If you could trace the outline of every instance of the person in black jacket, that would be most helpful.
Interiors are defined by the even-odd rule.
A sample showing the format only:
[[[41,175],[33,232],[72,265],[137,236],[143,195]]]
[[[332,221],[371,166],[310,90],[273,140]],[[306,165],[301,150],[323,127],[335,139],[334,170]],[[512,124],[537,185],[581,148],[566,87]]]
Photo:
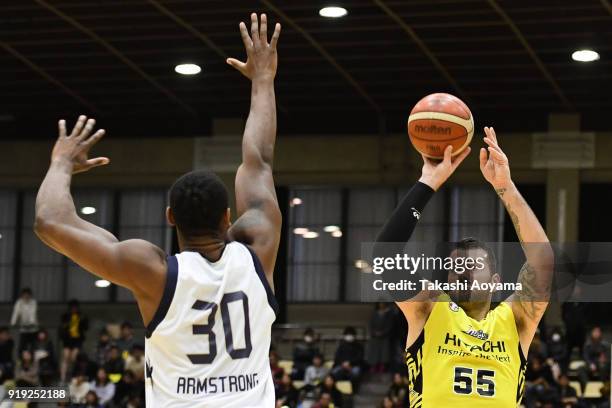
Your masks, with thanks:
[[[314,331],[312,328],[307,328],[304,333],[304,341],[295,345],[293,352],[293,361],[292,380],[303,380],[304,378],[305,370],[312,362],[315,355],[320,354],[316,343],[316,339]]]
[[[363,345],[356,340],[356,329],[350,326],[345,328],[342,339],[336,351],[334,361],[334,365],[332,370],[332,374],[336,380],[348,380],[352,382],[353,388],[357,393],[360,376],[362,372],[364,359],[364,350]]]

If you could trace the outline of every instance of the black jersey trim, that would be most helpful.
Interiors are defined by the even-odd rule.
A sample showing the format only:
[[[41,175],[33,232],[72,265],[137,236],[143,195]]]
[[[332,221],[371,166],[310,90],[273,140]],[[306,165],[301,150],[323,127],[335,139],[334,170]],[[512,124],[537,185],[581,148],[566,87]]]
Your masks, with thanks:
[[[146,328],[146,338],[150,338],[157,326],[162,322],[166,315],[172,302],[176,290],[178,275],[178,261],[176,256],[167,256],[167,272],[163,295],[159,305],[152,319]]]
[[[267,297],[268,302],[277,317],[279,313],[279,306],[277,300],[271,287],[267,279],[261,263],[258,257],[254,251],[247,245],[245,245],[252,257],[256,272],[265,289]]]

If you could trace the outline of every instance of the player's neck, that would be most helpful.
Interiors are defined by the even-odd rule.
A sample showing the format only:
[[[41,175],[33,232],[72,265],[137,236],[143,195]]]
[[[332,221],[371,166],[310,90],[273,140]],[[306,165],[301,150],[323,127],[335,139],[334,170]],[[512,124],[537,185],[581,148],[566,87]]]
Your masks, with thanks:
[[[460,305],[467,315],[473,319],[479,321],[484,319],[489,311],[491,306],[491,301],[486,301],[484,302],[466,302]]]
[[[179,233],[178,240],[179,248],[181,252],[186,251],[191,251],[200,253],[203,256],[210,261],[215,262],[220,259],[226,244],[225,239],[219,236],[209,236],[187,237],[182,236]]]

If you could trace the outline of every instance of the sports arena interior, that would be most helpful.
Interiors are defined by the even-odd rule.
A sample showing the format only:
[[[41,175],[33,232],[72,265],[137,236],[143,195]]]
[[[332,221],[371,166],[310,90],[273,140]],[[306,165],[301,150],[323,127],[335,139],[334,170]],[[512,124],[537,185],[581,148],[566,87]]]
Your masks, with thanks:
[[[111,164],[74,177],[72,193],[80,215],[123,239],[144,238],[171,253],[178,251],[177,237],[165,220],[168,188],[178,176],[193,169],[210,168],[220,176],[231,193],[240,159],[240,142],[249,107],[250,83],[224,62],[227,57],[245,57],[237,25],[253,12],[267,12],[269,21],[282,23],[277,80],[278,131],[273,172],[284,223],[274,278],[280,312],[273,327],[270,359],[280,407],[409,407],[404,353],[407,323],[394,304],[361,302],[360,275],[367,272],[360,245],[372,240],[405,193],[419,177],[422,161],[406,134],[406,122],[412,106],[425,95],[444,91],[460,97],[471,109],[476,123],[471,155],[429,204],[415,232],[416,240],[451,241],[475,235],[484,241],[518,241],[511,219],[479,170],[477,149],[483,146],[483,126],[493,126],[509,159],[515,183],[554,242],[608,242],[612,233],[612,122],[612,5],[609,0],[349,0],[330,2],[319,0],[1,0],[0,4],[0,180],[0,385],[0,397],[15,385],[50,385],[62,382],[105,407],[144,407],[144,327],[130,291],[98,279],[44,245],[33,232],[35,194],[47,169],[60,117],[72,124],[81,113],[95,118],[108,133],[94,149],[96,155],[110,157]],[[529,352],[525,407],[610,407],[611,304],[586,302],[551,303]],[[596,50],[598,58],[589,62],[572,59],[575,50]],[[346,15],[325,18],[319,11],[326,6],[343,6]],[[174,71],[178,64],[197,64],[202,71],[188,76]],[[65,353],[66,344],[79,339],[74,358]],[[74,329],[70,311],[79,309],[79,324]]]

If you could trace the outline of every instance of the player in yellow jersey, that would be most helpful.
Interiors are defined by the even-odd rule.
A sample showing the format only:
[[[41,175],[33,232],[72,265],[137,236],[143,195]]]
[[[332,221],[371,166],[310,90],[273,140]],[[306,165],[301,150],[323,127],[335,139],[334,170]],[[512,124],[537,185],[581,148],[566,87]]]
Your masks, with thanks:
[[[544,229],[512,181],[508,159],[500,148],[493,128],[485,128],[487,149],[480,150],[480,168],[484,177],[493,187],[510,215],[527,259],[518,276],[523,290],[518,290],[495,308],[491,308],[492,292],[486,290],[458,289],[446,293],[423,289],[411,299],[397,303],[408,322],[406,358],[408,369],[411,407],[438,408],[518,407],[523,393],[526,356],[539,322],[546,309],[552,277],[553,253]],[[448,146],[443,161],[435,162],[425,158],[421,177],[396,209],[379,234],[377,242],[407,242],[426,203],[450,176],[469,153],[469,149],[455,158],[451,158],[452,148]],[[474,283],[499,283],[501,278],[496,272],[495,256],[487,246],[474,239],[467,239],[458,243],[450,255],[483,259],[482,267],[469,269],[462,273],[448,272],[448,283],[464,283],[471,289]]]

